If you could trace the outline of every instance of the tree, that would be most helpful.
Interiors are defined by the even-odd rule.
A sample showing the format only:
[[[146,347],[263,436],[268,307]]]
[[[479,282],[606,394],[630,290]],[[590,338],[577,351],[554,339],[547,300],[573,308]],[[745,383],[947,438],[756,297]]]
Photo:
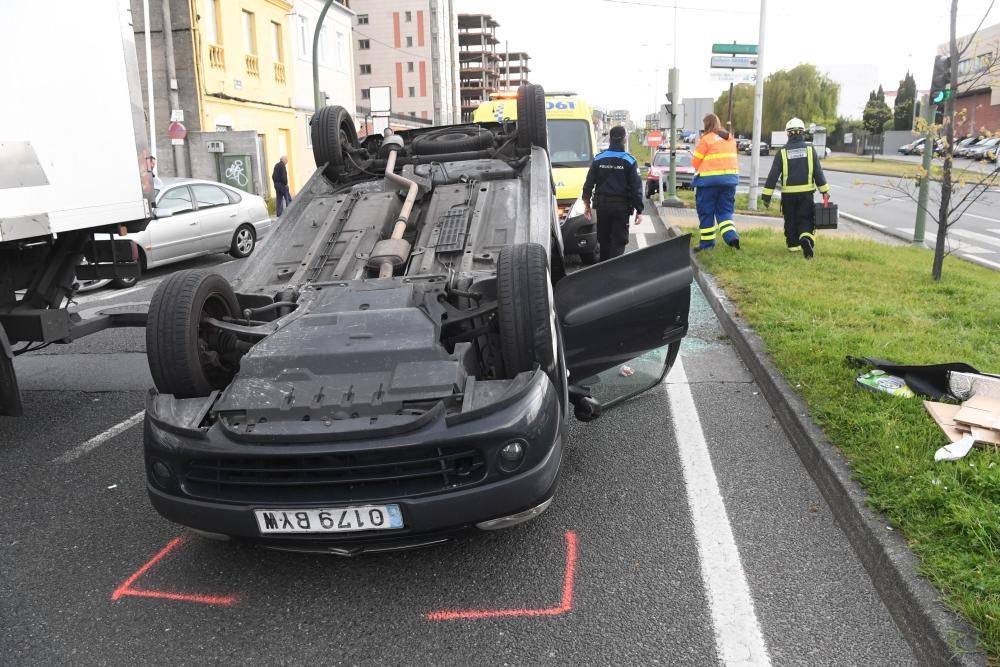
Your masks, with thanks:
[[[893,118],[893,114],[884,100],[884,95],[880,86],[879,91],[879,95],[872,94],[863,111],[863,123],[866,130],[873,134],[881,134],[887,122]]]
[[[765,138],[774,130],[783,130],[786,123],[791,117],[798,117],[808,125],[812,123],[829,127],[835,123],[840,86],[824,75],[811,64],[801,64],[790,70],[778,70],[766,78],[764,85],[764,105],[762,117],[762,133]],[[745,83],[734,87],[734,131],[751,133],[753,86]],[[716,101],[716,113],[725,123],[728,104],[728,88]],[[745,99],[747,107],[740,106]]]
[[[732,131],[737,134],[742,134],[748,136],[752,135],[752,130],[754,99],[754,86],[750,84],[740,84],[733,87],[733,124]],[[729,92],[727,88],[714,103],[714,113],[725,123],[727,119],[729,100]]]
[[[914,106],[916,102],[916,86],[915,81],[911,73],[908,70],[904,78],[899,83],[899,85],[893,111],[893,130],[911,130],[916,116]]]
[[[937,225],[932,271],[932,280],[941,281],[944,257],[947,253],[949,230],[978,199],[1000,183],[1000,167],[995,161],[984,170],[972,167],[955,174],[953,160],[955,125],[964,123],[968,109],[960,108],[956,113],[956,98],[964,92],[976,89],[984,79],[988,80],[1000,73],[1000,53],[993,51],[981,54],[976,52],[979,43],[977,36],[993,4],[987,9],[974,32],[960,42],[957,37],[958,0],[951,0],[948,54],[950,58],[950,84],[953,94],[946,97],[941,112],[941,124],[929,125],[922,119],[918,119],[918,130],[929,135],[928,143],[943,141],[943,157],[940,186],[934,194],[934,200],[937,205],[936,213],[928,205],[922,209]],[[919,203],[915,190],[920,180],[932,178],[932,174],[921,173],[916,182],[903,179],[890,182],[888,188],[905,194]],[[959,63],[975,57],[979,69],[963,78],[959,78]]]

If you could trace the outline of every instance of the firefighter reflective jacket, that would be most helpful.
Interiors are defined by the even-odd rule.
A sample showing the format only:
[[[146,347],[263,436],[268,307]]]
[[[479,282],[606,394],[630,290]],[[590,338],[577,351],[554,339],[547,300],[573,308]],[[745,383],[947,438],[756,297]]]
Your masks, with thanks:
[[[781,176],[781,194],[813,192],[818,189],[822,193],[828,192],[830,188],[826,181],[818,156],[814,147],[807,145],[802,137],[790,138],[786,146],[780,149],[773,162],[762,193],[766,197],[773,196],[775,186]]]
[[[693,153],[692,166],[698,171],[693,181],[693,187],[706,186],[737,186],[739,181],[738,160],[736,144],[729,133],[725,130],[719,129],[702,136]]]

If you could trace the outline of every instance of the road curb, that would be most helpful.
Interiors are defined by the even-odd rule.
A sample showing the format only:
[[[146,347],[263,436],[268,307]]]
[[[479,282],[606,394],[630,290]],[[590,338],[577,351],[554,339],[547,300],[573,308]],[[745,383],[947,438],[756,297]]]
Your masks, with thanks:
[[[890,529],[884,518],[866,506],[864,491],[854,479],[850,465],[827,440],[820,428],[810,419],[808,407],[773,365],[762,340],[739,316],[735,307],[711,276],[704,273],[697,261],[692,261],[695,278],[711,307],[756,381],[787,436],[834,514],[835,519],[848,539],[899,630],[922,665],[986,666],[986,656],[978,650],[975,629],[943,605],[935,588],[924,578],[917,574],[919,563],[901,535]],[[679,229],[662,221],[671,236],[682,235]]]

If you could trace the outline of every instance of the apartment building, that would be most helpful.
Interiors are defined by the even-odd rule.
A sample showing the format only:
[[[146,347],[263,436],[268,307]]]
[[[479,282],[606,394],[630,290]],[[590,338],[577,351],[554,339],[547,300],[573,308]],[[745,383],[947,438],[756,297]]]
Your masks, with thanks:
[[[391,90],[392,115],[389,123],[393,127],[452,124],[459,121],[458,70],[456,41],[457,25],[452,0],[352,0],[351,5],[355,15],[352,43],[356,73],[357,101],[357,119],[361,124],[370,110],[370,91],[372,87],[389,86]]]
[[[1000,130],[1000,65],[1000,24],[981,28],[975,35],[967,35],[958,38],[959,48],[971,42],[969,48],[958,63],[958,83],[951,85],[955,95],[955,136],[980,134],[984,130],[992,133]],[[950,47],[946,42],[938,47],[938,54],[948,56]]]

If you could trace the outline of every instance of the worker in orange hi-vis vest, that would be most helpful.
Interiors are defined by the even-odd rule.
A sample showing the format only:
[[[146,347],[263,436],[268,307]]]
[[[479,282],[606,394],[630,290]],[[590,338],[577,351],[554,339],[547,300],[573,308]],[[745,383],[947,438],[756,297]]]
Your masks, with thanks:
[[[739,180],[737,146],[729,132],[722,128],[719,118],[713,113],[704,117],[704,132],[693,154],[692,164],[697,172],[693,180],[696,196],[696,206],[699,219],[700,241],[695,251],[707,250],[715,247],[717,237],[721,236],[725,243],[736,250],[740,249],[740,239],[733,221],[736,188]]]

